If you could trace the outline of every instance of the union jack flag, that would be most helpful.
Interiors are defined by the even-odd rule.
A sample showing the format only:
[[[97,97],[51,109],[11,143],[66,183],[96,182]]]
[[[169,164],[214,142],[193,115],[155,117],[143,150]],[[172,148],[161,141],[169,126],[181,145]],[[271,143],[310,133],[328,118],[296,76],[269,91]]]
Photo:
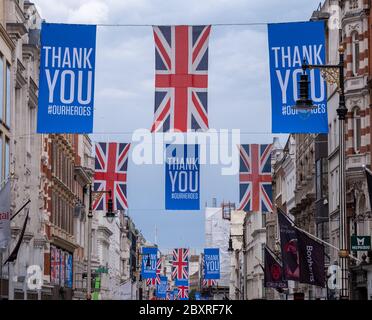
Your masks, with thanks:
[[[173,250],[172,271],[172,279],[188,279],[189,275],[188,269],[189,255],[189,249],[182,248],[178,248]]]
[[[189,284],[188,279],[184,279],[180,280],[177,280],[175,283],[176,287],[177,285],[178,293],[177,298],[180,300],[188,300],[189,296],[188,294],[189,292]]]
[[[203,279],[202,284],[203,287],[212,287],[217,285],[217,280],[213,279]]]
[[[272,144],[246,144],[244,145],[240,145],[240,173],[239,177],[240,185],[240,202],[238,210],[248,211],[273,212],[272,197],[272,187],[271,164],[271,156]]]
[[[95,150],[96,154],[95,159],[94,191],[111,191],[111,195],[113,202],[113,210],[123,210],[128,208],[127,195],[127,177],[128,157],[130,145],[129,143],[96,143]],[[103,193],[93,202],[93,210],[107,210],[108,193]]]
[[[54,284],[59,284],[59,271],[60,263],[59,256],[57,250],[57,248],[53,246],[50,247],[50,251],[51,259],[50,257],[51,265],[51,283]]]
[[[155,44],[155,62],[156,66],[155,77],[155,100],[154,121],[151,130],[153,132],[161,132],[174,131],[187,132],[188,129],[195,130],[201,130],[208,129],[207,98],[208,76],[208,43],[211,26],[154,26],[153,29]]]
[[[146,279],[146,284],[149,286],[154,286],[160,284],[161,265],[161,259],[157,259],[157,263],[156,276],[157,277],[153,278]]]

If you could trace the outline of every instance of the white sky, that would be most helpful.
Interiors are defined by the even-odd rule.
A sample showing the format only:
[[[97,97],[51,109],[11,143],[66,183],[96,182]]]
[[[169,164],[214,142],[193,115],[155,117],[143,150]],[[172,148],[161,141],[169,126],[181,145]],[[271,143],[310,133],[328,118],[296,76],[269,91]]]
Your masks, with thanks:
[[[271,127],[271,110],[266,26],[214,26],[211,31],[209,50],[209,71],[208,110],[210,127],[218,129],[239,129],[244,133],[241,137],[242,143],[268,143],[272,142]],[[61,1],[35,0],[41,15],[47,22],[107,24],[139,24],[154,25],[270,22],[307,21],[321,0],[163,0],[67,0]],[[132,131],[141,128],[150,128],[153,119],[154,97],[154,47],[151,27],[99,27],[97,31],[97,46],[95,96],[94,140],[130,142]],[[182,246],[202,248],[204,244],[204,211],[183,213],[164,213],[164,167],[159,165],[145,165],[139,166],[129,163],[128,188],[129,214],[148,240],[154,241],[154,230],[157,225],[158,245],[163,248]],[[215,196],[219,203],[223,200],[238,202],[238,176],[221,176],[219,166],[203,166],[201,174],[201,208]]]

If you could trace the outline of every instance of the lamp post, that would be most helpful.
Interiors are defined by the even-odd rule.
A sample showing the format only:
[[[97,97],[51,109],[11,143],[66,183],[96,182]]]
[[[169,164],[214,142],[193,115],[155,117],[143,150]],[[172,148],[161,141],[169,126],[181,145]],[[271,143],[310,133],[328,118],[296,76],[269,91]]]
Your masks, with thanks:
[[[232,253],[231,254],[235,253],[235,251],[233,247],[233,243],[232,238],[235,237],[242,239],[242,247],[241,252],[242,250],[243,256],[243,291],[239,290],[240,295],[242,296],[242,300],[245,300],[247,295],[246,285],[247,281],[246,275],[247,271],[246,254],[245,233],[245,231],[243,231],[243,235],[231,235],[230,233],[228,252]],[[238,256],[237,258],[235,254],[236,262],[236,266],[239,266]],[[235,250],[239,253],[240,250]],[[241,281],[239,276],[239,283]],[[245,225],[244,223],[244,227],[245,229]]]
[[[107,202],[107,211],[105,217],[108,218],[114,218],[116,215],[113,209],[113,204],[111,196],[111,190],[105,191],[94,191],[91,184],[89,184],[89,200],[88,223],[88,232],[87,265],[87,300],[91,300],[91,284],[92,272],[91,268],[92,248],[92,229],[93,207],[93,193],[99,196],[105,193],[109,193],[109,198]]]
[[[306,69],[320,69],[327,83],[332,84],[337,84],[339,91],[339,105],[336,111],[338,116],[339,124],[339,170],[340,174],[339,181],[339,206],[340,216],[339,223],[340,245],[339,253],[341,273],[341,278],[340,299],[349,299],[349,288],[348,259],[349,255],[347,247],[347,235],[346,196],[346,176],[345,153],[345,123],[347,111],[345,104],[344,81],[344,48],[340,45],[339,52],[339,63],[335,65],[308,65],[305,60],[302,66],[303,71],[299,83],[300,90],[299,94],[299,98],[293,108],[301,112],[307,112],[312,109],[314,109],[313,102],[309,98],[308,77],[306,73]]]

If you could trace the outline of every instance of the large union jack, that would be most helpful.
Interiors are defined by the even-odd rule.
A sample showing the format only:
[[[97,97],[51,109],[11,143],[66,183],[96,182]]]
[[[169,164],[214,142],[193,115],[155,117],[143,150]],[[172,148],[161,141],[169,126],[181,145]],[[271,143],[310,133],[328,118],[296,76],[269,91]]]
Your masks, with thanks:
[[[97,143],[95,149],[96,154],[95,159],[94,191],[111,191],[111,195],[113,202],[113,210],[123,210],[128,208],[127,195],[127,177],[128,157],[130,145],[129,143]],[[107,210],[108,193],[103,193],[93,202],[93,210]]]
[[[154,278],[152,278],[146,279],[146,284],[149,286],[154,286],[160,284],[161,280],[160,281],[161,267],[161,259],[157,259],[156,277]]]
[[[240,145],[240,173],[239,177],[240,187],[240,200],[239,209],[247,212],[249,211],[272,212],[273,208],[272,201],[272,187],[271,164],[271,156],[272,144],[247,144],[243,145]]]
[[[155,44],[155,62],[156,66],[155,77],[155,100],[154,121],[151,130],[157,132],[177,131],[186,132],[189,130],[201,130],[208,129],[207,98],[208,76],[208,43],[211,26],[154,26],[153,29]]]
[[[189,249],[183,248],[178,248],[173,250],[172,271],[172,279],[188,279],[189,275],[189,269],[188,271],[189,263]]]
[[[188,279],[181,279],[183,280],[178,280],[175,282],[175,286],[176,284],[178,290],[178,294],[177,296],[178,300],[188,300],[189,296],[189,284]]]

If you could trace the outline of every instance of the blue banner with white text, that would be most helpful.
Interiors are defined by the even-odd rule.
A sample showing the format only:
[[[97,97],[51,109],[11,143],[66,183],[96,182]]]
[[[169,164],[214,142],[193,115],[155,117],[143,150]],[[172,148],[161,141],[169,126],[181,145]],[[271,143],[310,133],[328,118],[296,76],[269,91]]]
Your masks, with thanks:
[[[328,133],[326,82],[321,75],[319,68],[306,71],[309,77],[309,97],[312,101],[314,106],[311,110],[305,111],[297,110],[293,108],[299,96],[299,84],[300,75],[303,73],[302,66],[304,60],[311,65],[321,65],[326,63],[325,56],[325,25],[323,21],[317,22],[302,22],[290,23],[268,24],[268,31],[271,89],[272,111],[272,133]]]
[[[160,276],[160,282],[157,286],[156,291],[156,297],[160,298],[165,299],[167,294],[167,283],[168,281],[166,276]]]
[[[220,279],[220,261],[219,248],[205,248],[204,251],[204,279]]]
[[[96,25],[88,25],[58,24],[43,23],[41,30],[41,49],[40,72],[38,104],[38,110],[37,133],[93,133],[94,88],[96,33]]]
[[[143,248],[142,249],[142,263],[141,274],[143,279],[152,279],[156,278],[157,262],[157,248],[145,247]]]
[[[165,191],[165,210],[200,210],[200,174],[199,151],[199,145],[185,144],[172,144],[166,146]]]

